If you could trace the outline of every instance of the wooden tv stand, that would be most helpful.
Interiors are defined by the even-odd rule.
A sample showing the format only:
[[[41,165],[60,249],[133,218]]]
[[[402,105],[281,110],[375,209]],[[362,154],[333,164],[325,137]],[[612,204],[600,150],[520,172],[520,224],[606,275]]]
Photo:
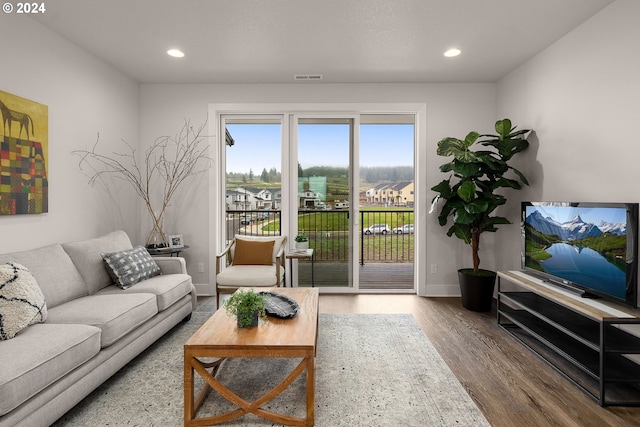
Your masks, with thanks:
[[[602,300],[588,300],[518,271],[500,271],[498,275],[498,294],[497,319],[500,326],[557,370],[601,405],[640,406],[640,311]]]

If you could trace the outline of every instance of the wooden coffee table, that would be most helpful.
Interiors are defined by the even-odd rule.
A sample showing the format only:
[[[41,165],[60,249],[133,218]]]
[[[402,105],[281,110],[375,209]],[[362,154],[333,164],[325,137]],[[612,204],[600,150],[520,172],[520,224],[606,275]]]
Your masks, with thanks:
[[[267,323],[260,322],[258,327],[243,329],[236,327],[236,318],[228,316],[223,309],[217,310],[213,315],[184,345],[184,427],[211,425],[229,421],[244,415],[250,413],[277,423],[298,426],[314,426],[315,362],[318,325],[318,290],[309,288],[269,288],[263,290],[283,294],[293,299],[299,304],[300,310],[296,317],[289,319],[279,319],[271,317]],[[215,378],[222,361],[226,358],[253,358],[302,358],[301,362],[281,383],[253,402],[249,402],[232,392]],[[306,369],[306,418],[298,418],[266,410],[261,407],[281,393]],[[195,418],[198,410],[211,387],[239,409],[221,414],[204,418]],[[198,397],[194,400],[194,370],[206,381],[206,385]],[[213,358],[221,358],[213,363],[203,363],[197,358]]]

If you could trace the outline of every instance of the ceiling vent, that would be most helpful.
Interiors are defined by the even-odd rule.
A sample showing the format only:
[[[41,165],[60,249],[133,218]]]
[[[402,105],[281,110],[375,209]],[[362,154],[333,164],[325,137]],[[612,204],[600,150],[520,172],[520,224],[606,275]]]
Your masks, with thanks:
[[[323,80],[323,75],[319,74],[307,74],[303,75],[294,75],[294,80],[299,81],[318,81]]]

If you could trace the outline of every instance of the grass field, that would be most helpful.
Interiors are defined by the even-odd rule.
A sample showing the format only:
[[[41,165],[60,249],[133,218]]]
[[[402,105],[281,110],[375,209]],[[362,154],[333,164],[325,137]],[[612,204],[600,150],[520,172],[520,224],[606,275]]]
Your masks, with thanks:
[[[366,235],[361,232],[372,224],[387,224],[391,229],[407,224],[414,224],[414,212],[409,210],[396,208],[365,208],[360,211],[361,234],[360,235],[361,248],[360,255],[366,261],[408,262],[413,260],[414,242],[414,234],[392,234],[382,235],[376,234]],[[309,238],[310,247],[316,251],[316,260],[324,261],[344,260],[348,259],[349,243],[349,220],[347,211],[304,211],[298,215],[298,230],[303,231]],[[267,232],[278,231],[279,223],[271,222],[262,226],[262,231]]]

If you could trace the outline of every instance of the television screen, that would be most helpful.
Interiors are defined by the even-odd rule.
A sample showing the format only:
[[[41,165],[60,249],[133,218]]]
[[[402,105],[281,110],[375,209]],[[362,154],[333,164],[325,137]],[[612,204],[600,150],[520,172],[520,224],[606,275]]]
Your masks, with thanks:
[[[580,203],[558,202],[522,202],[523,268],[529,272],[537,273],[552,283],[582,291],[584,297],[603,297],[637,307],[637,249],[638,203]]]

